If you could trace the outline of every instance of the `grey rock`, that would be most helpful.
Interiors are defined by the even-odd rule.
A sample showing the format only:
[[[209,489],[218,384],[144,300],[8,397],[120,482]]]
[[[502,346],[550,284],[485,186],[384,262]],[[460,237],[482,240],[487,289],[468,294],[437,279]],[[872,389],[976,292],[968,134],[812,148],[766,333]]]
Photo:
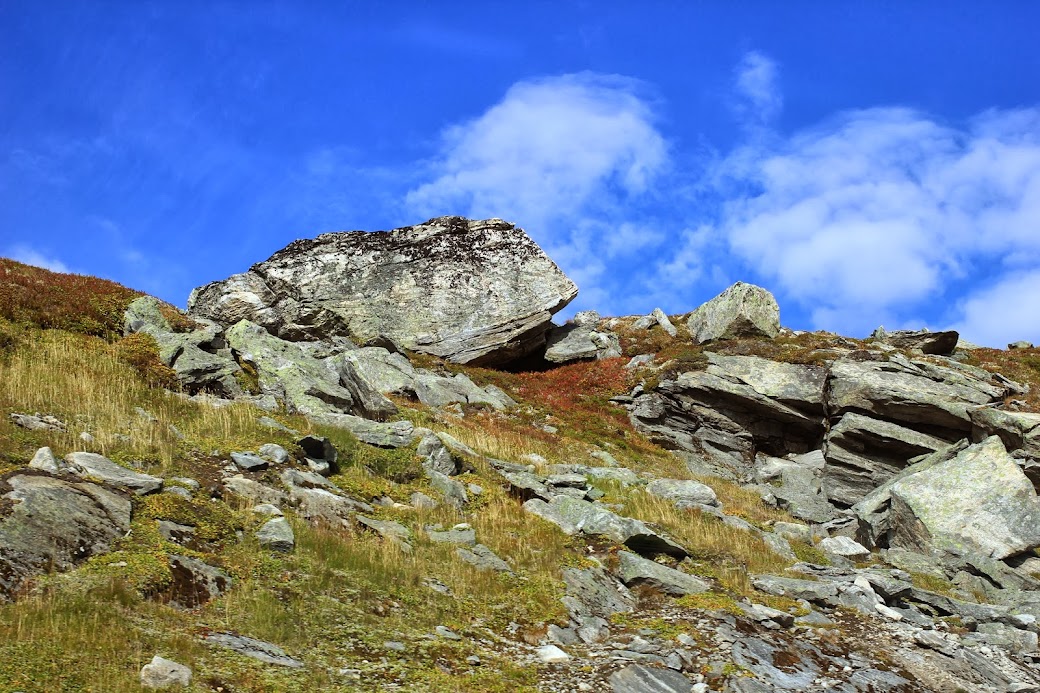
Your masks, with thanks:
[[[948,441],[889,422],[877,420],[854,412],[848,412],[829,430],[824,448],[827,464],[824,470],[824,489],[829,498],[844,505],[852,505],[907,466],[909,459],[936,451],[948,445]]]
[[[267,503],[277,506],[282,505],[288,501],[288,496],[282,491],[263,484],[257,481],[236,475],[224,480],[224,487],[231,493],[256,503]]]
[[[8,416],[14,424],[20,427],[30,430],[55,431],[66,432],[66,424],[55,417],[50,415],[32,415],[16,413],[12,413]]]
[[[267,503],[261,503],[253,506],[250,510],[255,513],[268,516],[281,517],[283,516],[283,511],[275,505]]]
[[[189,312],[228,325],[246,318],[285,338],[322,337],[331,334],[347,335],[364,345],[394,345],[460,362],[487,365],[510,361],[541,347],[551,316],[577,295],[577,288],[521,229],[501,220],[471,221],[456,217],[442,217],[417,226],[376,233],[353,232],[324,234],[315,239],[296,241],[245,273],[195,289],[189,299]]]
[[[268,443],[260,446],[259,451],[260,456],[275,464],[283,464],[288,462],[290,458],[287,450],[283,447],[277,444],[272,443]]]
[[[293,668],[299,668],[304,666],[303,662],[287,655],[283,649],[271,643],[244,636],[225,633],[212,633],[204,637],[206,642],[230,649],[241,654],[266,663]]]
[[[28,465],[29,468],[47,472],[53,474],[57,474],[65,468],[66,464],[59,464],[54,455],[50,447],[41,447],[36,452]]]
[[[482,544],[476,544],[469,549],[460,547],[455,550],[460,559],[481,570],[489,570],[501,572],[513,572],[508,563],[499,557],[489,548]]]
[[[549,503],[535,497],[524,503],[523,508],[529,512],[555,524],[568,535],[583,534],[603,537],[627,546],[640,555],[668,554],[683,559],[689,554],[682,546],[656,532],[641,521],[620,516],[601,506],[585,501],[564,496],[555,496]]]
[[[411,493],[410,502],[412,506],[418,509],[435,509],[439,504],[435,499],[419,491]]]
[[[979,369],[957,366],[951,360],[944,367],[924,361],[910,361],[901,357],[892,357],[886,361],[862,361],[844,357],[832,363],[828,407],[833,417],[850,411],[869,414],[873,417],[897,421],[902,425],[925,425],[947,430],[951,439],[958,433],[967,433],[971,427],[968,409],[1002,399],[1010,390],[997,377]]]
[[[598,331],[589,326],[571,324],[553,328],[548,334],[547,347],[544,358],[551,363],[566,363],[578,360],[613,358],[621,356],[622,352],[617,334],[607,331]]]
[[[372,506],[357,500],[340,495],[325,488],[312,487],[310,488],[295,486],[291,488],[290,498],[297,507],[297,514],[313,524],[323,525],[335,528],[351,528],[354,524],[354,516],[359,512],[372,512]]]
[[[712,587],[707,581],[626,551],[619,551],[617,555],[619,560],[618,576],[626,586],[646,585],[673,596],[683,596],[689,594],[696,594],[708,591]]]
[[[900,349],[915,350],[925,354],[948,355],[954,353],[960,338],[956,331],[931,332],[927,330],[904,330],[887,332],[880,328],[871,336],[877,341]]]
[[[789,453],[802,453],[816,448],[824,433],[824,389],[828,371],[821,366],[780,363],[753,356],[725,356],[709,353],[707,370],[681,373],[673,380],[664,380],[651,392],[635,398],[629,409],[632,424],[662,446],[688,452],[706,461],[708,472],[742,476],[750,472],[756,452],[760,450],[779,456]]]
[[[793,626],[795,622],[795,617],[790,613],[771,608],[760,604],[751,603],[747,604],[740,604],[741,609],[751,618],[757,621],[762,622],[769,621],[785,628]]]
[[[652,495],[675,502],[682,502],[713,506],[718,506],[719,502],[717,496],[712,488],[702,483],[690,480],[659,479],[648,483],[645,490]]]
[[[587,476],[593,479],[604,480],[616,482],[624,486],[632,486],[641,484],[644,480],[639,477],[634,471],[623,467],[617,467],[615,461],[615,466],[605,467],[588,467],[583,469],[583,473]],[[596,452],[592,454],[596,457]]]
[[[431,431],[423,435],[417,447],[416,453],[423,458],[422,467],[428,471],[435,471],[450,476],[458,474],[458,466],[454,457],[438,436]]]
[[[776,522],[773,526],[773,532],[778,535],[782,536],[786,539],[800,541],[808,544],[812,544],[813,538],[812,528],[804,524],[783,522]]]
[[[994,436],[964,450],[954,458],[905,477],[891,487],[891,545],[921,552],[936,550],[958,553],[969,552],[1000,559],[1040,546],[1040,502],[1032,485],[1008,454],[999,438]]]
[[[294,435],[298,433],[298,432],[285,426],[269,416],[262,416],[257,419],[259,424],[267,428],[274,430],[286,432]]]
[[[395,521],[389,520],[380,520],[360,514],[356,514],[355,519],[360,525],[378,534],[385,539],[394,543],[402,547],[411,547],[407,544],[411,538],[411,531],[403,525]]]
[[[863,559],[870,556],[870,550],[866,548],[852,539],[844,536],[837,536],[835,537],[828,537],[821,540],[818,546],[820,550],[833,554],[856,560]]]
[[[838,589],[836,585],[826,582],[821,582],[767,575],[753,576],[752,583],[755,588],[763,592],[777,596],[785,596],[794,599],[803,599],[810,602],[826,603],[837,598],[838,594]]]
[[[696,344],[715,340],[762,336],[772,338],[777,336],[780,328],[779,317],[779,308],[773,295],[762,287],[738,282],[692,312],[687,321],[687,327]]]
[[[232,452],[231,455],[232,460],[237,467],[244,471],[259,471],[267,469],[269,465],[268,460],[260,457],[254,453],[246,452]]]
[[[677,671],[668,668],[650,667],[638,664],[633,664],[612,674],[609,679],[612,693],[691,693],[694,689],[694,683]]]
[[[428,471],[427,474],[431,487],[439,493],[446,502],[458,508],[464,506],[469,500],[468,493],[464,484],[455,479],[441,473],[433,471]]]
[[[475,530],[467,526],[463,526],[444,531],[428,528],[426,533],[430,540],[436,543],[447,543],[465,546],[474,546],[476,543],[476,534]]]
[[[264,523],[255,535],[262,548],[284,553],[291,553],[295,546],[295,535],[288,521],[283,517],[276,517]]]
[[[545,500],[550,500],[558,490],[551,490],[546,484],[544,478],[530,472],[524,471],[512,472],[499,470],[498,472],[508,483],[511,492],[520,498],[525,500],[535,497]]]
[[[81,477],[96,479],[114,486],[131,492],[139,496],[160,491],[163,486],[163,479],[153,476],[132,471],[117,464],[98,454],[83,452],[74,452],[66,455],[65,460],[71,472]]]
[[[1012,412],[990,407],[978,407],[968,411],[973,428],[973,437],[977,442],[992,435],[998,435],[1008,451],[1013,451],[1030,459],[1040,461],[1040,414],[1030,413]]]
[[[1014,342],[1007,345],[1008,350],[1025,349],[1030,349],[1034,348],[1033,343],[1023,340],[1018,341]]]
[[[309,416],[313,421],[347,430],[361,441],[378,447],[391,448],[397,448],[407,446],[414,441],[414,426],[408,421],[382,422],[373,421],[347,414],[327,413]]]
[[[671,322],[667,315],[660,308],[656,308],[652,311],[651,316],[656,322],[670,337],[677,337],[677,330]]]
[[[535,653],[539,661],[546,664],[551,664],[564,662],[572,658],[567,653],[555,645],[549,644],[540,647],[536,649]]]
[[[170,603],[186,608],[194,608],[219,596],[232,587],[232,579],[226,572],[192,557],[177,555],[170,555],[169,564],[172,576],[172,584],[168,587]]]
[[[160,536],[169,541],[181,544],[187,544],[193,541],[197,532],[194,526],[180,524],[165,520],[157,520],[157,526]]]
[[[9,476],[0,483],[0,490],[6,488],[3,499],[13,504],[9,513],[0,518],[0,598],[10,598],[16,595],[29,577],[48,570],[66,571],[82,561],[107,550],[130,529],[131,503],[124,496],[92,483],[69,481],[37,473],[22,473]]]
[[[626,587],[612,579],[602,568],[593,567],[584,569],[572,568],[564,568],[562,572],[566,589],[566,593],[562,600],[569,613],[573,630],[578,639],[587,643],[599,642],[609,637],[609,620],[614,614],[632,612],[637,602]]]
[[[228,342],[240,362],[247,363],[256,371],[261,392],[282,400],[289,412],[309,415],[348,412],[382,419],[397,411],[380,393],[373,391],[361,378],[354,381],[347,379],[348,374],[333,357],[322,359],[313,356],[304,345],[280,339],[270,334],[259,325],[244,320],[231,327],[226,333]],[[379,404],[372,408],[373,400]]]
[[[143,688],[164,689],[174,687],[190,687],[192,675],[191,668],[155,654],[151,661],[143,667],[140,673],[140,681]]]

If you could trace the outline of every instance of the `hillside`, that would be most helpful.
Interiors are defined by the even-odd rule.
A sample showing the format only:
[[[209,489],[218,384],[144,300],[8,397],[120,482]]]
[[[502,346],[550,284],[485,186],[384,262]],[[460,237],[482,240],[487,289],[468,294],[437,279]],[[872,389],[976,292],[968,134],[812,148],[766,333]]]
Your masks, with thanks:
[[[584,312],[562,327],[549,321],[577,289],[521,230],[503,222],[446,218],[380,235],[331,234],[290,246],[244,273],[193,291],[187,312],[105,280],[53,273],[0,258],[0,655],[0,691],[142,691],[167,677],[175,689],[198,691],[976,691],[1040,691],[1040,499],[1040,349],[974,349],[950,333],[882,333],[865,340],[782,328],[772,295],[741,283],[688,314],[606,318]]]

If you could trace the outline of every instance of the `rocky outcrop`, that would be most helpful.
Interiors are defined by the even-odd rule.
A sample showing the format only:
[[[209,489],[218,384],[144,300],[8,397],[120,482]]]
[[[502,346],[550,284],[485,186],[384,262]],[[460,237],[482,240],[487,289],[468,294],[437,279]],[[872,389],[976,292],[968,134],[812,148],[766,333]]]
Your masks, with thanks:
[[[597,329],[601,317],[594,311],[584,311],[577,314],[571,322],[561,327],[554,327],[548,335],[547,347],[544,358],[551,363],[566,363],[571,361],[619,357],[622,353],[618,336],[610,331]]]
[[[777,336],[780,328],[778,303],[770,292],[758,286],[737,282],[717,296],[694,310],[687,319],[687,328],[695,343],[703,343],[717,340],[759,336],[772,338]]]
[[[502,220],[471,221],[457,217],[441,217],[419,225],[386,232],[349,232],[324,234],[312,240],[298,240],[242,274],[195,289],[189,300],[190,315],[211,319],[227,327],[246,318],[281,338],[295,340],[344,335],[363,345],[392,345],[461,363],[486,364],[504,363],[532,352],[544,344],[551,317],[577,295],[577,288],[522,230]]]
[[[960,340],[959,333],[954,331],[931,332],[927,330],[912,331],[908,330],[889,332],[880,327],[872,333],[871,338],[878,342],[898,348],[929,354],[949,355],[955,351]]]
[[[0,487],[6,490],[1,499],[11,504],[9,513],[0,518],[0,599],[12,597],[32,575],[51,570],[66,570],[91,556],[108,550],[114,542],[129,530],[131,517],[131,503],[127,497],[90,482],[68,480],[40,473],[17,473],[0,480]]]
[[[780,363],[753,356],[726,356],[709,353],[707,370],[682,373],[674,380],[663,380],[652,392],[638,396],[629,409],[633,424],[663,446],[688,452],[700,459],[708,472],[744,475],[750,471],[757,451],[779,456],[792,452],[801,453],[818,447],[824,435],[824,388],[828,371],[821,366]]]

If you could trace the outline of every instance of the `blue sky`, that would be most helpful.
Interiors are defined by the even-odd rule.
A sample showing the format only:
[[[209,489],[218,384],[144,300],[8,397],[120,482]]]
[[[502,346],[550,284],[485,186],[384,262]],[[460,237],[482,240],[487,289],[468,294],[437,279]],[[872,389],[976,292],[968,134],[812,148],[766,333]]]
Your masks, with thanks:
[[[1040,50],[1035,39],[1040,3],[1030,2],[409,2],[8,2],[0,3],[0,254],[49,267],[108,277],[183,306],[191,288],[245,269],[297,238],[338,230],[394,228],[444,214],[505,218],[525,228],[576,282],[582,292],[565,314],[592,307],[605,314],[689,311],[736,280],[755,282],[776,293],[785,325],[865,337],[875,326],[957,328],[970,340],[996,347],[1021,338],[1040,343]]]

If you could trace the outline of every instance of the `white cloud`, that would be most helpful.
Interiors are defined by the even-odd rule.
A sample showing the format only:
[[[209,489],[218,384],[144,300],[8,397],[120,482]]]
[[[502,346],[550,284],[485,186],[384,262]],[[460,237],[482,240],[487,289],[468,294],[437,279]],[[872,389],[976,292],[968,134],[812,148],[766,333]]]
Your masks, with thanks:
[[[754,144],[733,153],[721,165],[715,176],[740,194],[728,198],[717,228],[736,255],[814,313],[815,326],[864,334],[885,319],[899,321],[922,312],[922,306],[930,302],[928,313],[955,322],[957,287],[977,285],[1011,269],[1021,272],[1040,267],[1040,109],[985,113],[963,128],[956,128],[909,109],[879,108],[842,114],[831,122],[769,146]]]
[[[759,127],[773,120],[781,111],[783,103],[782,94],[778,86],[778,68],[774,61],[760,52],[753,51],[746,53],[736,68],[735,73],[734,91],[737,98],[735,109],[747,126]]]
[[[27,245],[21,244],[8,248],[4,255],[9,258],[21,263],[35,266],[61,273],[68,273],[72,271],[64,262],[52,256],[47,255]]]
[[[477,118],[445,130],[441,154],[429,166],[436,178],[409,191],[406,204],[427,215],[456,213],[477,217],[500,216],[530,228],[552,226],[564,219],[585,216],[591,208],[609,207],[626,196],[641,194],[668,162],[667,144],[654,125],[650,105],[639,95],[640,83],[619,76],[582,73],[519,82],[511,87],[500,102]]]
[[[961,305],[963,317],[954,327],[968,340],[984,346],[1003,348],[1009,343],[1022,340],[1040,344],[1040,269],[1029,272],[1009,275],[994,285],[986,287],[969,296]]]

